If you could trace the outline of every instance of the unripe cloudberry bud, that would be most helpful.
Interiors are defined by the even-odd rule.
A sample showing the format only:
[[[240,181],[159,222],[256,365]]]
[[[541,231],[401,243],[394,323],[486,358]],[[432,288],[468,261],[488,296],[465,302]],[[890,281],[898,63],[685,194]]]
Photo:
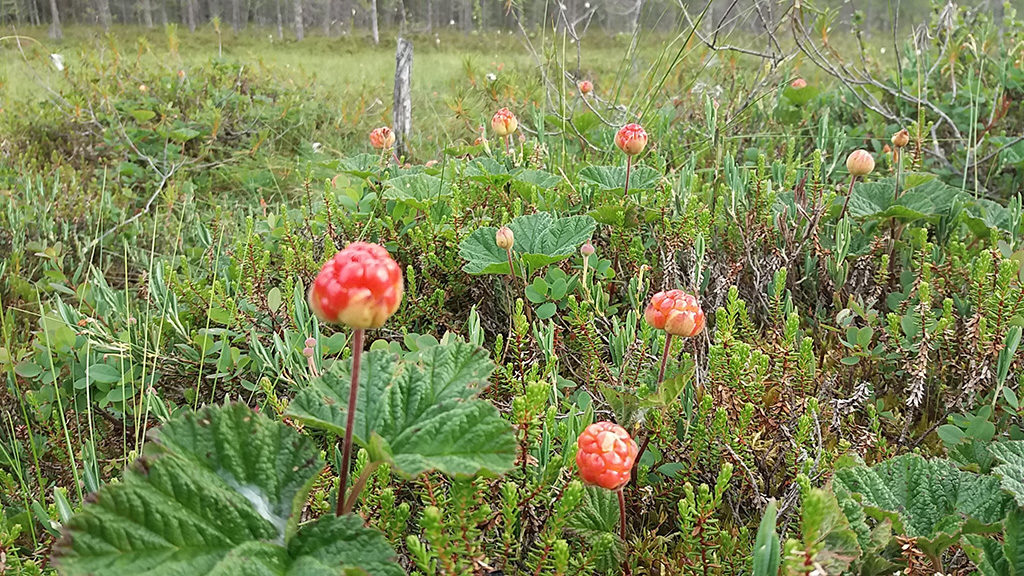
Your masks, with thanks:
[[[389,149],[394,145],[396,138],[394,132],[388,127],[384,126],[372,130],[369,135],[370,142],[375,149]]]
[[[578,87],[581,94],[586,95],[593,91],[593,83],[589,80],[583,80],[578,83]]]
[[[578,437],[576,461],[581,478],[584,482],[611,490],[616,490],[628,483],[631,477],[631,471],[639,449],[626,430],[620,426],[611,422],[596,422],[587,427]]]
[[[491,120],[491,125],[493,130],[500,138],[516,132],[518,125],[518,121],[515,115],[507,108],[500,108],[493,116]]]
[[[635,123],[631,123],[622,127],[615,136],[615,144],[626,154],[630,156],[640,154],[646,146],[648,139],[648,135],[641,125]]]
[[[379,328],[399,307],[403,294],[403,278],[401,269],[383,246],[362,242],[356,242],[350,244],[325,263],[310,290],[309,301],[312,310],[323,322],[344,324],[356,329],[366,329]]]
[[[807,81],[802,78],[796,78],[791,82],[790,86],[794,89],[801,89],[807,87]]]
[[[514,244],[514,235],[511,229],[507,226],[502,226],[496,233],[495,239],[498,246],[506,251],[511,250]]]
[[[580,249],[581,254],[585,257],[588,257],[592,255],[596,252],[595,247],[588,241],[583,244]]]
[[[704,329],[706,323],[705,316],[696,297],[681,290],[675,289],[657,293],[652,298],[645,311],[645,319],[653,328],[665,330],[670,335],[686,337],[694,337]]]
[[[847,159],[846,164],[849,173],[854,176],[865,176],[869,174],[873,171],[875,165],[875,161],[870,153],[863,149],[859,149],[850,153]]]
[[[902,148],[908,145],[910,137],[909,132],[905,129],[901,129],[892,136],[891,141],[893,145],[897,148]]]

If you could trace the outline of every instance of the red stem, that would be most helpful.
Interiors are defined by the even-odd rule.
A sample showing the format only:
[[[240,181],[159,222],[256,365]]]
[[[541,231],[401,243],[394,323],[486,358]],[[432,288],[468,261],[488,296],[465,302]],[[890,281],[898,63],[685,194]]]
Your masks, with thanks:
[[[624,489],[620,488],[617,492],[620,512],[620,536],[624,543],[625,542],[626,534],[626,511]]]
[[[345,432],[342,448],[342,457],[337,500],[336,515],[340,516],[344,514],[345,502],[344,494],[347,488],[352,448],[352,440],[358,388],[360,364],[364,341],[364,329],[357,329],[353,331],[352,344],[352,363],[351,380],[348,403]]]
[[[510,269],[509,275],[511,279],[515,279],[514,269],[512,255],[512,250],[508,248],[507,253],[508,261]]]
[[[620,537],[623,541],[623,545],[625,548],[626,532],[626,512],[624,492],[624,487],[617,490],[620,513]],[[623,557],[622,567],[623,573],[627,576],[631,576],[632,574],[628,554],[624,554]]]
[[[631,171],[632,157],[633,156],[627,155],[627,164],[625,184],[624,191],[624,195],[628,195],[629,183],[630,175]]]
[[[856,181],[857,177],[856,175],[851,175],[851,179],[846,199],[844,203],[843,208],[839,216],[839,221],[845,216],[850,198],[852,195],[853,188]]]
[[[510,135],[506,135],[504,138],[505,145],[506,151],[506,155],[510,155],[510,146],[509,142],[510,138]]]
[[[666,339],[657,380],[657,384],[660,385],[664,379],[668,359],[670,352],[672,338],[672,334],[666,333]]]

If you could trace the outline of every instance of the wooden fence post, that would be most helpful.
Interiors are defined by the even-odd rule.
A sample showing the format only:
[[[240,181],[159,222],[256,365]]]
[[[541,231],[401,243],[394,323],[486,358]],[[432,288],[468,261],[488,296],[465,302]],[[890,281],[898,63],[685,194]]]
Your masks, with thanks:
[[[398,41],[396,56],[396,68],[394,82],[393,121],[393,129],[396,135],[396,151],[399,157],[408,153],[408,143],[411,133],[411,86],[413,55],[413,47],[412,42],[400,37]]]

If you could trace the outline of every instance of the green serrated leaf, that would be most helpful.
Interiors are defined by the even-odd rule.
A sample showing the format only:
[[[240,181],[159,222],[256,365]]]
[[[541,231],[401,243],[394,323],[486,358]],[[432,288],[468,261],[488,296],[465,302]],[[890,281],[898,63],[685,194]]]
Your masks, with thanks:
[[[1019,506],[1024,507],[1024,440],[998,442],[990,445],[987,450],[1002,463],[993,468],[993,473],[1000,477],[1001,488],[1013,496]]]
[[[106,485],[67,523],[64,536],[53,551],[61,575],[104,575],[145,574],[151,576],[208,575],[229,576],[309,574],[337,574],[339,569],[359,568],[369,574],[396,576],[405,573],[394,561],[394,552],[380,533],[363,527],[360,517],[325,517],[299,528],[298,523],[310,486],[324,465],[311,439],[240,404],[209,407],[169,422],[155,432],[143,455],[118,484]]]
[[[487,380],[494,367],[486,351],[470,344],[458,342],[425,348],[403,359],[385,350],[371,350],[363,355],[353,432],[356,443],[370,451],[375,458],[388,461],[403,475],[412,476],[434,469],[450,474],[502,473],[513,466],[516,445],[511,426],[490,403],[475,398],[488,384]],[[346,420],[351,362],[339,363],[295,397],[289,407],[289,413],[314,427],[343,435]]]
[[[939,459],[928,460],[916,454],[907,454],[881,463],[869,468],[863,465],[843,468],[836,471],[832,486],[841,497],[851,496],[862,506],[866,514],[879,520],[890,519],[896,531],[917,538],[921,548],[939,555],[944,548],[957,542],[961,533],[991,531],[991,526],[1002,519],[1008,505],[1008,498],[996,489],[998,481],[994,478],[959,470],[951,461]]]
[[[581,182],[591,185],[602,191],[619,190],[624,190],[626,182],[626,166],[587,166],[579,171],[578,176]],[[632,167],[629,182],[629,191],[649,190],[654,189],[661,175],[657,170],[643,165]]]
[[[562,260],[574,254],[580,245],[589,240],[596,226],[596,222],[588,216],[574,216],[557,218],[546,212],[517,217],[508,225],[514,234],[513,254],[516,260],[521,259],[533,270]],[[496,245],[495,237],[498,228],[484,227],[476,230],[460,244],[460,256],[467,261],[463,270],[472,274],[509,274],[507,252]]]
[[[385,181],[385,198],[402,202],[419,210],[427,210],[432,205],[452,195],[452,190],[450,186],[439,178],[423,173],[399,176]]]
[[[570,528],[583,536],[589,541],[596,539],[602,534],[618,535],[619,517],[618,499],[615,492],[594,486],[586,486],[582,503],[570,518],[569,523]]]

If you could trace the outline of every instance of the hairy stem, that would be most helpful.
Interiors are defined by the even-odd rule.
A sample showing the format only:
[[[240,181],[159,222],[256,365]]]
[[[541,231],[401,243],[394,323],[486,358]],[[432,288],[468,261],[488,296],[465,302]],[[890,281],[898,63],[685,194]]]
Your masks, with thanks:
[[[620,537],[625,547],[626,535],[626,511],[624,491],[624,487],[617,490],[617,494],[618,498],[620,515]],[[627,576],[631,576],[632,574],[629,561],[629,555],[624,553],[622,564],[622,572]]]
[[[352,512],[358,498],[371,476],[382,463],[378,461],[373,462],[369,462],[363,469],[360,474],[354,482],[352,489],[345,500],[342,514],[348,514]]]
[[[356,408],[356,402],[358,390],[359,372],[365,333],[363,329],[357,329],[353,331],[352,344],[352,363],[351,380],[348,403],[345,432],[342,448],[342,457],[337,499],[336,515],[341,517],[345,512],[345,492],[347,487],[352,449],[354,420],[354,415]]]
[[[663,382],[666,370],[668,358],[669,358],[672,339],[672,334],[666,333],[666,338],[657,381],[658,386]]]
[[[512,250],[510,247],[507,251],[507,255],[509,267],[510,271],[509,270],[509,275],[510,279],[514,282],[515,278],[513,261],[512,254]]]
[[[851,175],[850,183],[847,195],[841,212],[839,216],[840,221],[846,214],[850,198],[852,195],[853,188],[855,183],[857,179],[856,175]]]
[[[627,162],[625,183],[624,190],[624,196],[628,195],[629,185],[629,181],[631,172],[632,156],[627,155]]]
[[[617,492],[620,514],[620,537],[625,543],[626,535],[626,507],[625,502],[624,489],[620,488]]]

